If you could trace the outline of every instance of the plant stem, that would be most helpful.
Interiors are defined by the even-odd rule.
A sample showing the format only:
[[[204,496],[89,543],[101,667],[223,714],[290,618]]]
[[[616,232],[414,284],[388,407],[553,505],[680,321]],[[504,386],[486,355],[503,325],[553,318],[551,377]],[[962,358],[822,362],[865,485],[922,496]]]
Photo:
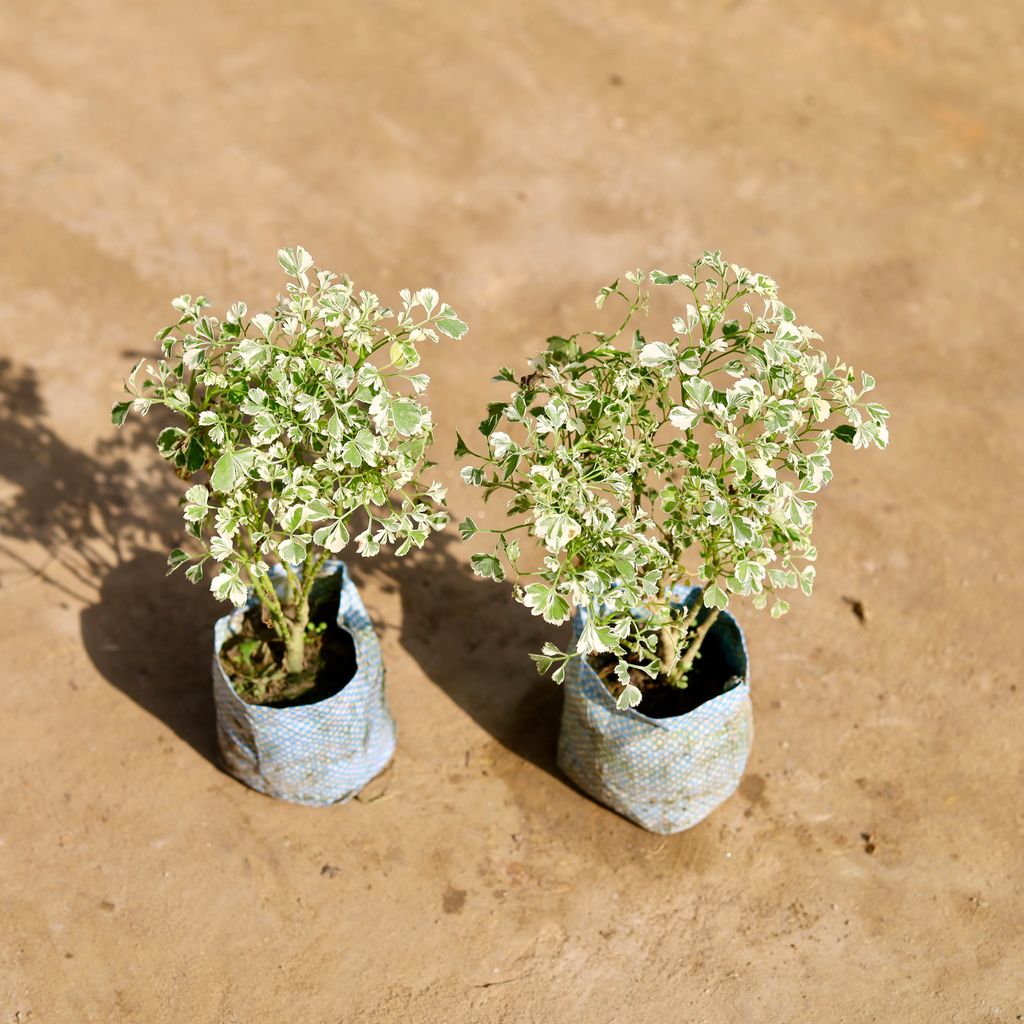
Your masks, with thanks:
[[[285,671],[290,675],[300,673],[304,667],[305,657],[305,634],[309,616],[308,605],[304,605],[296,614],[294,621],[290,625],[290,632],[286,642],[284,665]]]
[[[308,619],[308,602],[311,591],[323,567],[329,556],[329,552],[324,551],[320,556],[314,559],[311,553],[303,569],[302,585],[299,596],[298,604],[301,608],[306,609]]]
[[[281,639],[286,642],[289,634],[289,626],[271,582],[267,577],[252,578],[250,574],[251,579],[264,607],[268,610],[275,630]]]
[[[298,577],[289,564],[282,559],[281,564],[285,572],[288,582],[288,600],[290,604],[297,606],[301,588]]]
[[[685,682],[686,677],[689,672],[707,634],[718,617],[719,609],[715,608],[711,611],[703,622],[697,627],[691,640],[678,664],[677,677]],[[674,679],[673,685],[679,685]]]
[[[301,672],[304,667],[306,630],[310,617],[309,598],[313,586],[328,556],[326,551],[316,558],[311,552],[302,568],[301,585],[298,585],[298,578],[292,574],[290,568],[286,566],[289,578],[293,581],[292,595],[294,607],[294,616],[289,625],[289,633],[285,640],[286,649],[284,666],[287,673],[294,674]]]
[[[702,606],[699,596],[680,622],[662,627],[659,633],[660,647],[660,656],[662,663],[662,671],[666,678],[671,680],[681,653],[680,639],[684,642]]]

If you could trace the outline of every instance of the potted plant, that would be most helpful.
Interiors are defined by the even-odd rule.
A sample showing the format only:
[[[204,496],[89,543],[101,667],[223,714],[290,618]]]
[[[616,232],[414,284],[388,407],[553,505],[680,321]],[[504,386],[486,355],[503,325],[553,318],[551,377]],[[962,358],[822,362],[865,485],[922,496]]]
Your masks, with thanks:
[[[163,357],[136,365],[125,383],[130,399],[113,405],[113,422],[120,426],[130,410],[143,416],[154,406],[164,406],[174,424],[160,429],[156,446],[188,486],[183,499],[183,515],[193,550],[174,549],[168,559],[169,573],[182,568],[193,583],[201,579],[208,564],[215,567],[210,589],[236,609],[215,625],[213,671],[220,747],[229,772],[258,791],[303,804],[331,804],[351,797],[389,762],[395,748],[395,727],[386,703],[379,643],[344,564],[332,558],[354,538],[359,554],[372,557],[386,544],[400,557],[447,523],[444,487],[423,481],[433,422],[422,398],[429,377],[416,371],[421,343],[465,335],[467,327],[431,288],[401,292],[401,305],[394,311],[347,279],[315,268],[311,255],[299,246],[276,254],[290,282],[271,311],[250,316],[244,303],[233,304],[222,321],[207,314],[208,300],[184,295],[172,301],[179,320],[157,334]]]
[[[792,588],[811,594],[816,553],[811,541],[814,494],[831,479],[830,453],[835,440],[861,447],[887,445],[887,411],[866,398],[875,381],[820,352],[816,332],[798,324],[770,278],[724,262],[718,252],[705,252],[685,274],[632,272],[601,290],[596,303],[622,302],[624,315],[612,333],[590,332],[548,339],[547,349],[521,379],[505,366],[495,379],[514,385],[508,400],[491,404],[480,427],[487,450],[475,452],[459,436],[456,454],[472,461],[461,471],[464,482],[507,498],[501,523],[485,530],[468,518],[459,525],[464,540],[480,533],[494,539],[493,549],[472,556],[472,568],[481,577],[515,581],[514,598],[555,626],[572,618],[573,640],[566,648],[549,641],[533,659],[566,688],[558,757],[561,769],[586,792],[650,830],[668,834],[694,825],[734,791],[745,767],[752,736],[747,655],[741,630],[728,610],[740,596],[779,617],[790,607],[782,595]],[[649,307],[648,283],[684,292],[670,331],[650,341],[634,323]]]

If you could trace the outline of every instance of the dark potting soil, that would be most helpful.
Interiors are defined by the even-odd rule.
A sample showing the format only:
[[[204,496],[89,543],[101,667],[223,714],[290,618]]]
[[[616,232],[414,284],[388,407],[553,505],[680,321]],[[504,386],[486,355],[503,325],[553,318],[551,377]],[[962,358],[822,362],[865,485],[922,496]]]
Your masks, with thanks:
[[[636,710],[650,718],[661,719],[683,715],[732,688],[740,681],[720,639],[712,628],[704,639],[699,653],[688,675],[686,688],[669,684],[663,674],[653,680],[638,669],[629,669],[630,681],[641,690],[642,698]],[[613,696],[617,698],[622,689],[614,674],[616,659],[612,654],[591,655],[590,664]]]
[[[270,626],[263,621],[261,606],[257,605],[245,613],[239,633],[229,637],[220,649],[221,660],[232,686],[246,703],[279,708],[313,704],[333,696],[342,690],[355,674],[357,665],[354,642],[349,632],[336,624],[341,584],[341,574],[333,574],[317,580],[310,591],[310,623],[317,631],[307,633],[303,671],[292,674],[286,673],[283,666],[285,647]]]

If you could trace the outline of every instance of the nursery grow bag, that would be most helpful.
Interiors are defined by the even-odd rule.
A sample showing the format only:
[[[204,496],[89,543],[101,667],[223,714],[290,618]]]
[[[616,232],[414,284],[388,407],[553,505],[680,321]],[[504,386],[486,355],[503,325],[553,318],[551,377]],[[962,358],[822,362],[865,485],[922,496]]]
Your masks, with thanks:
[[[342,575],[337,623],[353,638],[357,669],[348,683],[336,694],[313,704],[279,708],[248,704],[238,696],[227,677],[219,653],[228,636],[239,631],[244,613],[258,600],[250,593],[249,604],[216,621],[214,636],[213,679],[219,745],[227,771],[246,785],[270,796],[299,804],[323,806],[347,801],[388,764],[395,750],[396,727],[386,702],[383,666],[379,642],[358,592],[341,561],[327,561],[320,575]],[[270,570],[279,590],[285,574],[279,565]]]
[[[638,708],[618,711],[614,698],[584,656],[571,659],[564,682],[564,699],[557,764],[572,781],[592,797],[646,829],[659,834],[671,834],[695,826],[737,789],[747,761],[753,734],[747,650],[741,628],[730,614],[721,611],[702,645],[702,655],[723,660],[730,679],[722,693],[685,714],[667,718],[652,718],[642,713],[643,701]],[[578,608],[573,619],[574,646],[586,624],[586,611]],[[682,588],[678,594],[681,604],[700,600],[700,588]]]

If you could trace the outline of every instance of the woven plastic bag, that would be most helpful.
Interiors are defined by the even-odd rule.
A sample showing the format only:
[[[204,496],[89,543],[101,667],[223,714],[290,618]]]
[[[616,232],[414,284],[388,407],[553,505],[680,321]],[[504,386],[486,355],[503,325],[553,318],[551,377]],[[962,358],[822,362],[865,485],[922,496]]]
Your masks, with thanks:
[[[236,693],[226,675],[218,652],[230,634],[237,633],[246,610],[257,601],[251,594],[248,605],[216,621],[214,637],[213,678],[219,743],[226,769],[246,785],[270,796],[300,804],[320,806],[346,802],[387,765],[395,750],[396,727],[386,702],[383,665],[379,642],[358,592],[342,561],[327,561],[320,575],[342,574],[337,623],[353,637],[356,659],[356,675],[336,694],[314,704],[277,708],[246,704]],[[279,565],[270,572],[280,593],[285,574]]]
[[[558,763],[563,772],[586,793],[649,831],[666,835],[693,827],[730,796],[738,786],[748,759],[753,733],[748,657],[744,637],[736,619],[722,611],[702,644],[702,655],[725,660],[732,684],[723,693],[681,716],[657,719],[645,716],[639,708],[619,711],[611,694],[585,658],[574,657],[566,672],[562,721],[558,749]],[[573,619],[574,645],[586,624],[586,611],[578,609]],[[699,600],[700,588],[683,588],[677,593],[681,604]]]

